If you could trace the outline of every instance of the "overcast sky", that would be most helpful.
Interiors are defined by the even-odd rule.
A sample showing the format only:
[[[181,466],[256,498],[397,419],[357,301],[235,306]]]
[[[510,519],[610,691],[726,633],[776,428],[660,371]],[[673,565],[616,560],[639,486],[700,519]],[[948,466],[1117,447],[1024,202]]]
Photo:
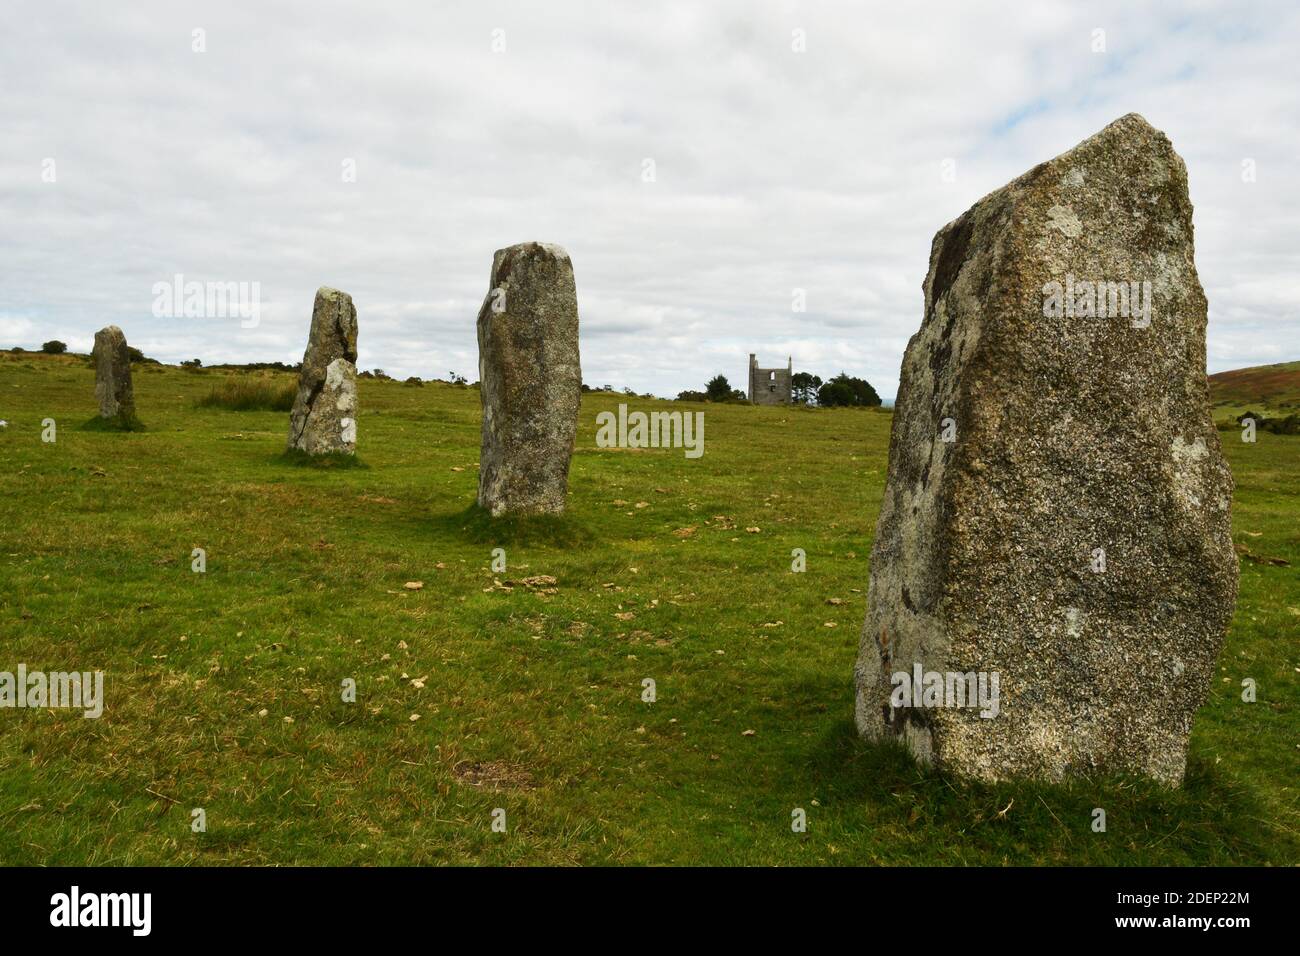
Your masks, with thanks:
[[[530,239],[568,248],[577,278],[584,380],[668,396],[721,372],[743,389],[748,357],[828,376],[845,369],[893,396],[904,346],[921,321],[923,282],[932,235],[983,195],[1133,110],[1167,133],[1187,163],[1195,212],[1197,265],[1210,302],[1209,370],[1300,359],[1300,7],[1291,0],[1245,4],[1029,3],[696,3],[436,2],[382,3],[120,3],[5,0],[0,18],[0,346],[35,348],[51,337],[88,352],[96,328],[114,322],[147,354],[165,361],[300,360],[315,288],[328,284],[352,293],[359,314],[360,366],[402,376],[478,378],[475,324],[495,248]],[[196,282],[260,282],[261,324],[247,329],[234,317],[154,317],[154,284],[179,273]],[[795,288],[806,289],[806,312],[791,310]],[[1255,182],[1243,181],[1243,161],[1254,161]]]

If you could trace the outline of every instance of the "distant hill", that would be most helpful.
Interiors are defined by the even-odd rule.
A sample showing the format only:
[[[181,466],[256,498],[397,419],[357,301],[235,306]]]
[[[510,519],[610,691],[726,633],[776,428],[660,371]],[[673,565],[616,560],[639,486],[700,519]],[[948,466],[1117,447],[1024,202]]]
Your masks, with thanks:
[[[1230,418],[1246,410],[1252,410],[1269,417],[1293,414],[1300,410],[1300,361],[1233,370],[1209,375],[1208,381],[1215,420]]]

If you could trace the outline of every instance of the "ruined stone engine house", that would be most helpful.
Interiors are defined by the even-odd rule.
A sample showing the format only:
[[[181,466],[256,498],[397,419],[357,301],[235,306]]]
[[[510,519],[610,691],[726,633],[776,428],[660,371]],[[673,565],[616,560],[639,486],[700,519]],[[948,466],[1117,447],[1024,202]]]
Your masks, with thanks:
[[[788,365],[785,369],[778,368],[766,369],[758,367],[755,354],[749,353],[749,374],[748,397],[751,403],[759,405],[775,405],[790,404],[792,400],[792,376],[793,370],[792,357],[788,357]]]

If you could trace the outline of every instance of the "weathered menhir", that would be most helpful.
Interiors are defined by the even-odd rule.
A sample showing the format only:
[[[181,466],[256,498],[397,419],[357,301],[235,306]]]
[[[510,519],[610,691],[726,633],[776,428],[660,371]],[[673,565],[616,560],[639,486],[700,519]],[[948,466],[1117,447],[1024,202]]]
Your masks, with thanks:
[[[95,392],[100,417],[128,428],[135,420],[135,408],[129,348],[123,332],[118,326],[110,325],[95,333],[92,355],[96,373]]]
[[[335,454],[355,454],[356,445],[357,389],[357,315],[351,296],[336,289],[321,286],[315,297],[309,339],[301,367],[298,390],[290,417],[288,448],[312,455]]]
[[[478,504],[495,516],[507,513],[534,514],[564,512],[568,474],[576,433],[581,384],[576,288],[571,260],[563,247],[530,241],[499,250],[494,255],[489,290],[477,318],[482,419]]]
[[[1232,483],[1209,412],[1205,365],[1206,300],[1194,266],[1192,220],[1185,165],[1164,135],[1134,113],[992,193],[935,235],[925,287],[925,319],[906,349],[892,428],[888,476],[871,561],[869,604],[856,671],[858,729],[869,738],[901,738],[919,758],[961,774],[990,781],[1018,775],[1054,780],[1098,772],[1133,772],[1175,785],[1182,781],[1193,714],[1206,698],[1236,599],[1238,569],[1230,534]],[[897,706],[895,674],[922,672],[999,675],[998,716],[986,719],[973,707]]]

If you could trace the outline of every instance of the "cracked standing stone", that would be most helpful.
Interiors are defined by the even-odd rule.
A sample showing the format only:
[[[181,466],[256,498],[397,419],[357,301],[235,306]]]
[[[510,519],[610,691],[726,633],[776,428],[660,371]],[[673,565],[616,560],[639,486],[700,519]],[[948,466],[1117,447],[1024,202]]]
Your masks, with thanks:
[[[314,455],[334,453],[354,454],[356,445],[357,381],[355,362],[357,355],[357,326],[356,311],[349,294],[323,286],[316,292],[309,341],[302,364],[298,390],[290,417],[288,447]]]

